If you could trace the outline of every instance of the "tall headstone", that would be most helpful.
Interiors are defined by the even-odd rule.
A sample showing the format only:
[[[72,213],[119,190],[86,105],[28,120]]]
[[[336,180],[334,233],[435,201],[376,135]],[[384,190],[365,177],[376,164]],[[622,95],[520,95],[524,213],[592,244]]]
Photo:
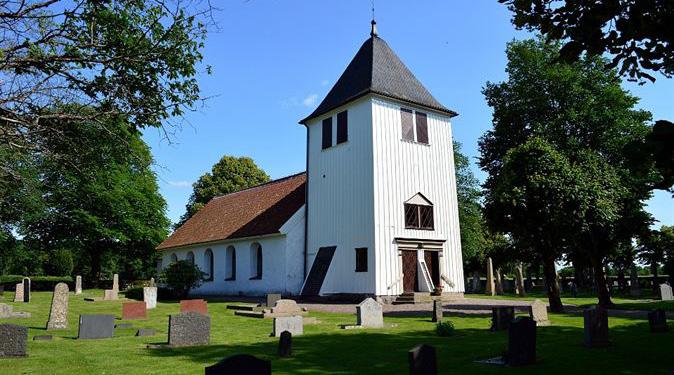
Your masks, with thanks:
[[[11,357],[22,357],[27,355],[28,327],[10,324],[0,324],[0,358]]]
[[[294,336],[303,335],[303,316],[291,316],[289,317],[273,317],[273,329],[272,336],[279,337],[282,332],[286,331],[290,332]]]
[[[506,363],[512,366],[521,366],[534,364],[536,360],[536,322],[532,319],[528,317],[518,317],[512,321],[508,329],[508,349],[505,358]]]
[[[606,310],[599,306],[596,306],[585,309],[583,312],[584,320],[584,344],[588,347],[604,347],[609,345],[610,343],[608,339],[608,315]]]
[[[663,301],[669,301],[674,299],[673,295],[672,288],[670,285],[666,284],[660,284],[660,299]]]
[[[287,331],[283,331],[280,335],[278,350],[278,356],[283,358],[292,356],[292,336],[291,332]]]
[[[82,277],[79,275],[76,276],[75,290],[75,294],[77,295],[82,294]]]
[[[273,293],[271,294],[267,294],[266,297],[266,307],[270,307],[270,308],[275,306],[276,302],[282,299],[282,295],[279,293]]]
[[[146,308],[148,309],[152,309],[156,308],[157,302],[157,287],[153,286],[149,287],[144,287],[143,290],[143,299],[146,304]]]
[[[504,289],[502,276],[500,268],[495,269],[494,279],[494,283],[497,296],[498,295],[503,295],[504,293]]]
[[[242,354],[227,357],[221,361],[211,366],[205,368],[205,375],[247,375],[251,374],[260,375],[271,375],[271,361],[260,359],[250,355]]]
[[[92,314],[90,315],[86,315],[80,315],[78,334],[78,339],[94,339],[109,338],[113,337],[114,329],[114,323],[115,315]]]
[[[151,287],[155,287],[156,286],[154,277],[151,277],[149,286]]]
[[[648,318],[649,322],[650,330],[653,333],[663,332],[667,332],[668,330],[667,320],[665,311],[661,309],[656,309],[648,313]]]
[[[535,321],[538,326],[546,326],[551,324],[548,317],[547,307],[545,303],[538,299],[535,299],[529,307],[530,317]]]
[[[485,294],[488,295],[492,296],[496,295],[495,285],[494,278],[494,273],[492,260],[489,256],[489,258],[487,258],[487,274],[486,279]]]
[[[491,330],[494,331],[507,330],[511,322],[514,318],[514,307],[510,306],[501,306],[497,307],[492,307],[492,323]]]
[[[379,328],[383,327],[383,309],[381,305],[372,298],[367,298],[356,307],[357,311],[357,325],[362,327],[375,328]]]
[[[523,266],[520,262],[516,268],[516,292],[518,296],[522,297],[526,297],[526,293],[524,283],[523,270]]]
[[[67,318],[68,314],[68,298],[69,288],[67,284],[61,282],[56,285],[53,293],[49,319],[47,325],[47,330],[68,329],[68,324]]]
[[[21,302],[21,304],[24,300],[24,290],[23,283],[17,283],[15,286],[15,293],[14,302]]]
[[[30,302],[31,296],[31,279],[27,277],[24,277],[22,283],[23,281],[23,302],[28,303]],[[670,295],[671,293],[671,287],[670,289]]]
[[[639,282],[637,269],[635,265],[634,264],[631,268],[630,275],[630,295],[634,297],[640,297],[641,295],[641,291],[640,284]]]
[[[433,309],[432,322],[441,322],[443,318],[443,312],[442,301],[437,300],[433,300]]]
[[[169,316],[169,321],[168,344],[171,346],[187,346],[208,345],[210,341],[210,331],[211,321],[210,316],[193,312],[174,314]]]
[[[119,293],[119,279],[118,274],[114,274],[113,277],[113,284],[112,289],[115,293]]]
[[[422,344],[415,347],[408,352],[409,374],[412,375],[437,375],[437,360],[436,351],[434,347],[426,344]]]

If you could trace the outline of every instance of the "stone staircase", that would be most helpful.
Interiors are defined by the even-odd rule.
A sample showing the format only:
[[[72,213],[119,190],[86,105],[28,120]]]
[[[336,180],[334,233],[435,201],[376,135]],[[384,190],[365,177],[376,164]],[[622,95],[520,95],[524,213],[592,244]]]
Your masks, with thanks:
[[[391,303],[395,305],[406,304],[415,304],[428,303],[432,302],[434,298],[430,293],[426,292],[406,292],[396,297],[397,298]]]

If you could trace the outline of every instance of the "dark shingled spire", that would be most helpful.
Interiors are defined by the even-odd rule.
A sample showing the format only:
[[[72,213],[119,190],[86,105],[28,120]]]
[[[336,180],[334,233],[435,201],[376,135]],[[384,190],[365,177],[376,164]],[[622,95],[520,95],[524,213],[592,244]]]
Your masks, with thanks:
[[[351,101],[370,93],[376,94],[428,108],[455,117],[456,113],[448,109],[438,102],[418,80],[391,49],[386,42],[377,36],[376,27],[373,23],[373,35],[364,43],[339,79],[313,113],[299,122],[304,125],[311,119],[317,117]]]

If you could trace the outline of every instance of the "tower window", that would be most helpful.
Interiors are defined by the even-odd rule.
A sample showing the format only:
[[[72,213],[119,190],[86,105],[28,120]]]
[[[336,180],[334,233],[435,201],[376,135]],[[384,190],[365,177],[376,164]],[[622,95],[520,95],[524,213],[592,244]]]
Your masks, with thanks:
[[[324,119],[322,122],[322,149],[326,149],[332,146],[332,118],[331,117]]]
[[[408,141],[414,141],[414,136],[413,115],[413,111],[408,109],[401,108],[402,133],[402,139]]]
[[[427,120],[427,114],[422,112],[414,111],[410,109],[401,108],[402,140],[424,144],[429,144],[429,138]]]
[[[344,111],[337,114],[337,136],[336,143],[338,144],[346,142],[348,139],[348,115],[347,111]]]
[[[427,116],[425,113],[417,112],[415,113],[416,121],[416,141],[419,143],[428,144]]]
[[[357,248],[355,249],[356,259],[356,265],[355,272],[367,272],[368,270],[368,255],[367,248]]]
[[[433,204],[420,193],[418,193],[404,203],[405,227],[408,229],[420,229],[433,230],[434,228]]]

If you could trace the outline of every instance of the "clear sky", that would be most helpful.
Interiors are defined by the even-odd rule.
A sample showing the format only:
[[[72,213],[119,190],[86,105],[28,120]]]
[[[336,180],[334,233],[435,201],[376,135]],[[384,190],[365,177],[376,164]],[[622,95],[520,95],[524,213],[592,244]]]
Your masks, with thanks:
[[[161,192],[168,202],[168,215],[174,223],[183,213],[193,182],[224,155],[249,156],[274,179],[305,170],[305,129],[297,122],[315,108],[343,71],[362,43],[370,36],[371,0],[298,1],[229,0],[221,2],[215,16],[218,26],[210,31],[204,52],[204,63],[212,66],[212,75],[199,75],[202,94],[210,98],[199,110],[186,116],[188,124],[172,133],[169,143],[156,129],[147,130],[144,137],[154,153]],[[506,60],[504,51],[507,41],[529,37],[526,32],[516,31],[511,24],[509,11],[495,0],[457,1],[423,1],[381,0],[375,3],[379,34],[437,99],[447,107],[460,113],[452,123],[454,137],[463,144],[463,151],[472,159],[474,172],[481,180],[485,176],[475,165],[478,138],[491,126],[491,111],[480,92],[486,81],[504,81]],[[639,106],[652,112],[655,119],[674,119],[674,80],[659,76],[655,84],[638,85],[626,82],[623,86],[642,99]],[[647,207],[661,224],[674,225],[674,200],[669,193],[657,192]]]

